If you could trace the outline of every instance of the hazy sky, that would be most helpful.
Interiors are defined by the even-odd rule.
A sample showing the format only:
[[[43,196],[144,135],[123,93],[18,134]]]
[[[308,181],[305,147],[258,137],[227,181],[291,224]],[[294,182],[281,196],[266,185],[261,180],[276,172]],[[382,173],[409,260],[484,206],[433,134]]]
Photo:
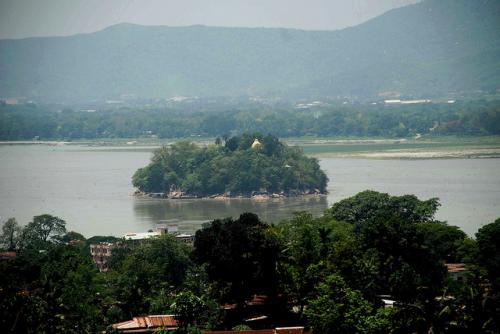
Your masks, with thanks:
[[[286,27],[304,29],[324,29],[333,30],[355,25],[395,7],[417,2],[419,0],[0,0],[0,38],[18,38],[38,36],[68,35],[85,32],[92,32],[117,23],[126,22],[148,25],[162,25],[181,26],[198,24],[218,26],[271,27]]]

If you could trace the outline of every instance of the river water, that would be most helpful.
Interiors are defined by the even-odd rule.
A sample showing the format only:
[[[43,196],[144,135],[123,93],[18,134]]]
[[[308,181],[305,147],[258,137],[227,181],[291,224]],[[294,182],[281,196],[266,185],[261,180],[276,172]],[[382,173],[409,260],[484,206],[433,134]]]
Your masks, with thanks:
[[[393,195],[414,194],[423,199],[439,197],[442,205],[437,213],[437,217],[461,228],[471,236],[483,225],[493,221],[500,216],[500,159],[385,160],[354,159],[344,158],[323,158],[319,162],[330,178],[328,196],[258,201],[246,199],[218,200],[175,200],[136,198],[132,196],[131,177],[135,170],[147,164],[152,154],[146,149],[129,149],[121,147],[92,147],[73,145],[52,146],[42,145],[0,145],[0,216],[2,220],[13,216],[22,224],[29,222],[34,215],[48,213],[66,219],[68,229],[79,232],[88,237],[95,235],[111,235],[120,236],[128,232],[140,232],[153,229],[157,223],[178,224],[180,232],[192,232],[211,219],[238,215],[245,211],[255,212],[266,222],[276,222],[292,216],[295,211],[307,210],[318,216],[332,203],[367,189],[387,192]]]

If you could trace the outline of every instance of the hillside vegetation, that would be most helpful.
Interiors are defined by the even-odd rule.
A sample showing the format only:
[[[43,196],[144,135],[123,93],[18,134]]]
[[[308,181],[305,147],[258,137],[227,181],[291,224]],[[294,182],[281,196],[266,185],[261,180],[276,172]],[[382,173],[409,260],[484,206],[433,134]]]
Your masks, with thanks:
[[[500,42],[500,2],[484,0],[426,0],[416,4],[393,10],[358,26],[337,31],[306,31],[291,29],[246,28],[141,26],[129,24],[116,25],[95,33],[63,37],[32,38],[0,41],[0,97],[21,96],[40,100],[63,101],[118,98],[122,95],[143,97],[257,95],[297,97],[318,96],[331,96],[365,97],[396,93],[417,96],[440,96],[445,93],[482,90],[495,91],[500,85]]]
[[[218,138],[215,145],[200,147],[188,141],[179,142],[169,147],[163,147],[155,151],[150,164],[136,172],[133,177],[133,183],[140,191],[151,193],[166,193],[171,197],[220,195],[229,196],[250,196],[256,193],[264,195],[271,194],[278,196],[296,195],[314,193],[326,193],[327,178],[325,174],[320,168],[317,159],[306,157],[299,148],[287,146],[271,135],[267,136],[244,134],[240,136],[228,138],[222,146],[222,140]]]

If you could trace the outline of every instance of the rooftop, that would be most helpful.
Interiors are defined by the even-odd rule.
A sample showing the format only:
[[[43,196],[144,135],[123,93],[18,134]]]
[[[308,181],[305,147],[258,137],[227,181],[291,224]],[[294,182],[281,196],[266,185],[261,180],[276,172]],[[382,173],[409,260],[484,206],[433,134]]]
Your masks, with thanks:
[[[465,271],[467,270],[466,265],[463,263],[446,263],[445,266],[447,267],[447,271],[450,273],[456,273],[460,272]]]
[[[141,316],[135,317],[131,320],[126,321],[118,323],[112,325],[113,328],[121,332],[126,333],[134,333],[147,332],[152,331],[160,327],[173,328],[177,328],[177,322],[173,315],[151,315],[147,316]]]
[[[11,251],[9,252],[0,252],[0,258],[7,259],[11,258],[15,258],[17,254],[16,253],[15,251]]]
[[[158,236],[162,235],[160,234],[162,233],[158,231],[156,232],[146,232],[132,233],[128,233],[123,236],[125,240],[140,240]]]

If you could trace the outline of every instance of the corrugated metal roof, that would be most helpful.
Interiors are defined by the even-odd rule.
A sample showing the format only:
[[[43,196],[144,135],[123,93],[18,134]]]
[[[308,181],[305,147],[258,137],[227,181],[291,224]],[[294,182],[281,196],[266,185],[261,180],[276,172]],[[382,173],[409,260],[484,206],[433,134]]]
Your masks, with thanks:
[[[148,316],[139,316],[135,317],[131,320],[126,321],[118,323],[112,325],[112,327],[118,330],[128,330],[146,328],[166,327],[169,328],[173,327],[177,327],[177,322],[173,315],[150,315]]]
[[[130,320],[126,321],[118,323],[112,325],[113,328],[120,329],[120,330],[138,328],[137,323],[133,320]]]
[[[177,326],[177,322],[174,317],[175,316],[168,315],[170,316],[153,315],[148,317],[149,323],[150,321],[150,326],[156,326],[154,327],[162,326],[171,327],[175,327]]]

